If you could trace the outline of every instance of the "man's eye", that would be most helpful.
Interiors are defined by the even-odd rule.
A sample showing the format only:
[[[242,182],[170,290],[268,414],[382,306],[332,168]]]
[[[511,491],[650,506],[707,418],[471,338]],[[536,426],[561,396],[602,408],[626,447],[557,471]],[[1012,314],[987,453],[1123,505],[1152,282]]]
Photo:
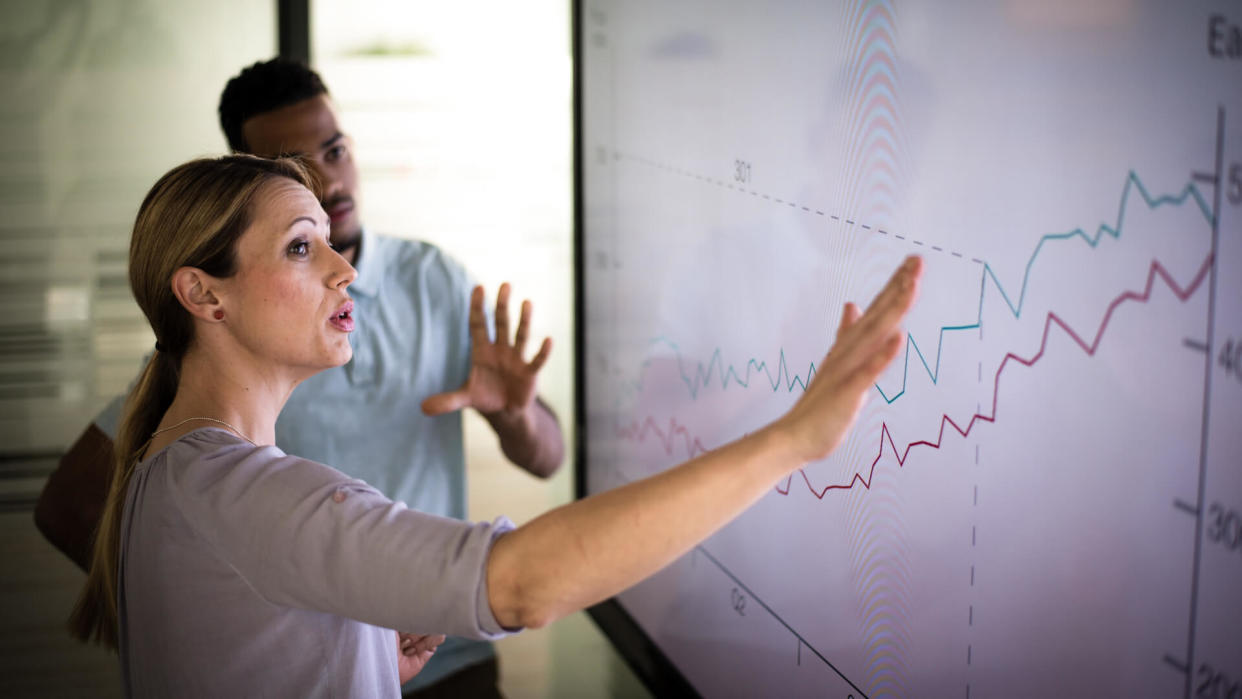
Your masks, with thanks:
[[[340,145],[337,145],[330,148],[325,155],[325,159],[331,162],[338,160],[343,156],[345,151],[344,146]]]
[[[309,250],[309,244],[305,241],[296,241],[291,243],[288,249],[289,253],[296,256],[305,256]]]

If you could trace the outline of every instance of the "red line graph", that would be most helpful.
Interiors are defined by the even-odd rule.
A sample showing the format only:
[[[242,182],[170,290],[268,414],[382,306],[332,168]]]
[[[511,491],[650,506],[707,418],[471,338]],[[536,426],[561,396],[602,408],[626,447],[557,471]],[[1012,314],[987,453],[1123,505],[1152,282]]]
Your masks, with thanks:
[[[898,449],[886,422],[882,423],[879,450],[865,477],[857,471],[848,483],[829,485],[817,490],[803,468],[799,472],[811,493],[822,500],[830,490],[849,490],[860,484],[864,489],[870,489],[876,467],[884,455],[886,440],[899,466],[903,467],[913,447],[925,446],[938,450],[943,442],[946,424],[963,437],[967,437],[978,422],[995,422],[999,395],[999,383],[1002,374],[1011,361],[1030,367],[1044,356],[1052,326],[1057,324],[1089,356],[1094,356],[1116,309],[1127,301],[1146,303],[1149,299],[1158,276],[1182,302],[1188,300],[1200,286],[1211,270],[1213,259],[1209,254],[1189,284],[1181,287],[1159,260],[1152,260],[1143,292],[1126,291],[1112,300],[1091,342],[1087,342],[1054,312],[1047,313],[1039,349],[1032,357],[1024,358],[1008,352],[999,364],[994,380],[991,414],[974,413],[964,428],[946,414],[942,415],[939,433],[935,441],[921,440],[908,443],[903,451]],[[677,438],[683,439],[689,458],[709,450],[684,426],[671,417],[666,431],[649,416],[643,423],[636,422],[618,429],[618,436],[641,442],[650,434],[656,433],[667,454],[672,455]],[[794,477],[792,473],[776,490],[783,495],[789,494]]]
[[[674,443],[679,436],[684,440],[688,458],[692,458],[703,452],[710,451],[701,442],[698,437],[691,434],[687,427],[677,422],[676,418],[670,418],[667,430],[662,429],[652,417],[647,417],[643,423],[632,422],[629,426],[618,428],[617,435],[622,438],[640,442],[644,442],[648,434],[652,433],[656,434],[666,453],[671,456],[674,451]]]

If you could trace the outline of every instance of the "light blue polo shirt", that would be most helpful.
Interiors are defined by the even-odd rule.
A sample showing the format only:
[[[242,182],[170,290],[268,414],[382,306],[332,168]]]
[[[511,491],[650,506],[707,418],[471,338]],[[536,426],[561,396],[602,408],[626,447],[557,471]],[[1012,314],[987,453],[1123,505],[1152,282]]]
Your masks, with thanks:
[[[474,283],[461,265],[431,244],[363,233],[355,266],[359,275],[348,291],[354,300],[355,331],[349,335],[354,357],[346,365],[314,375],[294,390],[276,424],[276,443],[284,452],[331,466],[363,481],[413,510],[461,519],[466,518],[466,492],[462,418],[460,412],[434,417],[424,416],[419,405],[428,396],[461,387],[470,370],[469,301]],[[463,667],[485,660],[495,654],[490,644],[449,637],[420,674],[405,689],[427,686]],[[115,437],[122,403],[118,397],[95,421],[102,431]],[[436,629],[409,629],[405,631],[436,633]]]

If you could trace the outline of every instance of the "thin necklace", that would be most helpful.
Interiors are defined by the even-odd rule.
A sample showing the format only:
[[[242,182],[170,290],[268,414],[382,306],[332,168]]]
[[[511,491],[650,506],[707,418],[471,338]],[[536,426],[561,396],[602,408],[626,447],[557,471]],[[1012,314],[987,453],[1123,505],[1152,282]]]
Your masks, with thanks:
[[[231,424],[221,420],[209,417],[190,417],[168,427],[156,431],[151,434],[152,438],[164,432],[169,431],[194,420],[202,420],[217,423],[226,426],[248,442],[257,447],[258,445],[235,426]]]

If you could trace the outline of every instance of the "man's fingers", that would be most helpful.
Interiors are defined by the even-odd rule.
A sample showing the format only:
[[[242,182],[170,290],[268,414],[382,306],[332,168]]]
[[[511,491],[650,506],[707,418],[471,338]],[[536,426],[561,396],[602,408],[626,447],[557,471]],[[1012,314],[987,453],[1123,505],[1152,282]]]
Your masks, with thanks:
[[[510,289],[510,285],[507,283],[502,283],[498,292],[494,315],[495,319],[496,339],[497,346],[506,346],[510,345],[508,307]]]
[[[421,404],[423,414],[430,416],[435,416],[461,410],[470,406],[470,394],[465,389],[437,394],[426,399]]]
[[[524,353],[526,344],[529,336],[530,322],[532,311],[532,303],[528,300],[524,300],[521,306],[520,316],[515,338],[514,343],[515,348],[519,357]]]
[[[472,343],[476,346],[483,346],[489,342],[487,320],[483,307],[485,296],[484,288],[480,285],[476,285],[472,291],[469,318],[469,331]]]
[[[532,359],[528,366],[532,372],[537,373],[543,366],[546,362],[550,354],[552,347],[552,340],[549,336],[543,342],[537,354]]]

